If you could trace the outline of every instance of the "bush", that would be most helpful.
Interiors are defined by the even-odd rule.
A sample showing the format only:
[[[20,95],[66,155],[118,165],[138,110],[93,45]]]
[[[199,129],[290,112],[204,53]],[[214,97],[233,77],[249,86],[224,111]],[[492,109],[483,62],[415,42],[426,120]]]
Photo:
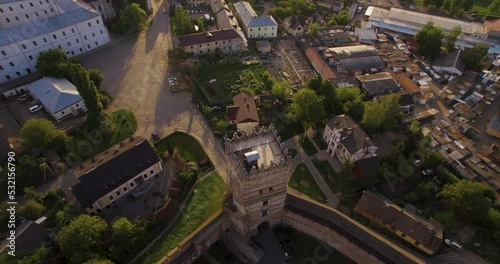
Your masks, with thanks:
[[[100,125],[100,128],[104,136],[104,137],[109,139],[113,134],[113,133],[115,130],[115,125],[110,117],[106,115],[103,115]]]
[[[111,100],[108,96],[101,94],[99,94],[99,101],[101,102],[103,109],[108,109],[111,102]]]
[[[19,208],[19,214],[22,215],[31,220],[35,220],[42,216],[46,209],[44,205],[35,201],[31,200],[28,200],[25,205]]]

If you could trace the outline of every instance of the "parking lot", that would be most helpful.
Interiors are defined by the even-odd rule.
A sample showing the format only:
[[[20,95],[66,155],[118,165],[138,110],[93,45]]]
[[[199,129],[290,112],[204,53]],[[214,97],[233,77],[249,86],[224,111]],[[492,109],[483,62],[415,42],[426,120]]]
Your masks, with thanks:
[[[33,113],[30,112],[29,108],[36,103],[31,96],[27,95],[26,99],[22,99],[18,96],[5,100],[5,104],[9,110],[11,114],[20,126],[21,126],[27,121],[32,118],[44,118],[51,119],[50,115],[43,109],[37,112]]]

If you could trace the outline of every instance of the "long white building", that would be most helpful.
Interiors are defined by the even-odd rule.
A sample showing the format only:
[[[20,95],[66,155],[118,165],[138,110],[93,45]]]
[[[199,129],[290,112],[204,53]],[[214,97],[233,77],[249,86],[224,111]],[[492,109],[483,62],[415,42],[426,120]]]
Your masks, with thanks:
[[[233,3],[238,16],[241,21],[241,27],[246,34],[247,38],[273,38],[277,37],[278,24],[272,16],[257,16],[255,12],[249,3],[244,1]]]
[[[102,20],[101,14],[86,4],[69,0],[26,0],[22,1],[8,0],[0,0],[0,84],[36,71],[36,60],[39,53],[51,49],[62,48],[69,58],[87,52],[110,42],[109,34]]]

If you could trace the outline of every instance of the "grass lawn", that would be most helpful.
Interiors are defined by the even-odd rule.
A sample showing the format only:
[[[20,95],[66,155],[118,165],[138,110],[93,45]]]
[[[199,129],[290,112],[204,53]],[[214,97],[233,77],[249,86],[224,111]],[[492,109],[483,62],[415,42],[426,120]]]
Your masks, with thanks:
[[[297,154],[297,150],[292,148],[290,148],[288,149],[288,153],[292,158],[293,159]]]
[[[70,155],[78,154],[82,161],[95,155],[107,149],[134,134],[137,128],[137,122],[132,112],[128,110],[122,109],[111,113],[110,115],[112,122],[114,125],[114,129],[110,137],[94,144],[90,143],[88,137],[91,137],[92,133],[88,135],[82,131],[76,132],[72,138],[72,142],[69,147]],[[82,144],[82,142],[87,143],[89,144]]]
[[[326,150],[328,146],[324,139],[322,137],[322,133],[317,132],[313,138],[314,141],[318,147],[322,150]]]
[[[188,203],[183,213],[171,227],[169,231],[166,233],[146,252],[144,257],[137,263],[143,263],[147,264],[154,263],[158,261],[174,248],[186,237],[209,218],[220,210],[221,210],[222,200],[225,190],[225,184],[218,174],[212,171],[211,175],[200,181]]]
[[[299,142],[301,146],[304,150],[308,156],[309,156],[313,155],[317,153],[317,149],[316,148],[309,138],[307,136],[303,138],[301,138],[301,140]]]
[[[321,190],[317,184],[314,178],[307,167],[304,163],[300,163],[296,168],[291,177],[288,183],[289,186],[295,189],[317,201],[322,203],[326,203],[327,201],[326,197]]]
[[[335,171],[327,160],[322,161],[314,159],[315,160],[311,160],[317,169],[321,174],[323,178],[327,183],[331,190],[335,193],[339,192],[340,182],[339,176],[337,175]]]
[[[176,149],[181,157],[186,160],[186,162],[194,161],[199,164],[206,159],[206,155],[203,149],[196,139],[185,133],[181,132],[174,132],[161,140],[154,145],[158,153],[163,153],[168,150],[171,154]]]

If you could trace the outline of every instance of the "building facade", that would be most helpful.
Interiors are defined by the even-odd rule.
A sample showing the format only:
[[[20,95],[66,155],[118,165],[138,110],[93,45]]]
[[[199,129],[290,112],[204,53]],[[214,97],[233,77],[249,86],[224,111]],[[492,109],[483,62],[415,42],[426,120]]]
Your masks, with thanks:
[[[111,148],[95,156],[89,160],[84,162],[74,170],[78,183],[70,188],[83,209],[90,214],[96,214],[100,213],[104,210],[109,209],[119,200],[131,194],[138,197],[157,183],[155,182],[162,178],[161,174],[163,170],[161,160],[153,149],[148,141],[140,137],[130,137]]]
[[[110,42],[110,37],[99,13],[85,4],[68,0],[45,0],[43,5],[45,9],[40,9],[40,1],[18,1],[0,4],[0,11],[2,15],[0,26],[0,84],[23,76],[36,71],[36,60],[39,53],[51,49],[62,48],[68,57],[80,55]],[[21,22],[20,13],[24,14],[25,20]],[[17,9],[13,8],[11,4],[15,4]],[[33,8],[27,9],[32,3]],[[11,9],[19,12],[12,13]],[[13,15],[15,21],[11,20]],[[39,9],[35,8],[37,4]],[[1,10],[5,11],[4,15]],[[19,18],[18,22],[15,17]]]
[[[96,0],[98,1],[92,0],[85,0],[86,3],[90,5],[90,6],[101,14],[104,20],[110,20],[115,18],[116,16],[113,5],[111,0]],[[149,3],[150,0],[148,0],[148,5]]]
[[[343,163],[351,162],[355,162],[359,160],[376,156],[376,152],[377,148],[372,140],[368,136],[356,123],[353,119],[345,115],[340,115],[328,121],[324,131],[323,138],[328,143],[327,151],[332,157],[335,156]]]
[[[228,29],[197,33],[182,36],[174,38],[174,42],[176,47],[184,48],[187,53],[197,56],[212,53],[218,48],[224,53],[238,52],[239,51],[247,50],[247,43],[239,33],[233,28],[228,28]]]
[[[234,134],[232,138],[225,137],[225,151],[231,161],[228,165],[229,171],[228,188],[232,194],[225,209],[229,213],[234,230],[242,236],[248,238],[256,234],[258,226],[266,222],[273,226],[280,225],[284,212],[284,208],[287,191],[287,185],[289,173],[289,163],[291,159],[288,155],[287,151],[273,127],[259,127],[250,133]]]
[[[244,1],[240,1],[235,3],[234,4],[238,17],[242,23],[240,23],[241,28],[245,33],[248,38],[273,38],[277,37],[278,24],[272,16],[257,16],[257,15],[249,3]]]

